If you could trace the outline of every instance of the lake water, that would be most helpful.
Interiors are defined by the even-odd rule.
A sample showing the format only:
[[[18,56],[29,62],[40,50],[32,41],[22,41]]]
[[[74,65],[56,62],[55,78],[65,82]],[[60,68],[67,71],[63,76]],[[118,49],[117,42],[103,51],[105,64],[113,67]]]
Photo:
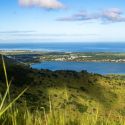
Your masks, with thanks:
[[[119,63],[103,62],[40,62],[42,63],[38,63],[31,65],[32,68],[39,69],[45,69],[54,70],[52,71],[57,70],[73,70],[77,71],[86,70],[89,72],[103,74],[125,74],[125,63]]]
[[[125,52],[125,42],[123,43],[115,42],[113,43],[109,42],[105,43],[99,42],[101,43],[97,42],[92,43],[88,42],[80,43],[79,42],[71,43],[67,42],[63,43],[57,42],[59,43],[39,43],[35,42],[37,43],[0,43],[0,50],[37,50],[41,51],[39,50],[46,51],[54,51],[71,52]]]

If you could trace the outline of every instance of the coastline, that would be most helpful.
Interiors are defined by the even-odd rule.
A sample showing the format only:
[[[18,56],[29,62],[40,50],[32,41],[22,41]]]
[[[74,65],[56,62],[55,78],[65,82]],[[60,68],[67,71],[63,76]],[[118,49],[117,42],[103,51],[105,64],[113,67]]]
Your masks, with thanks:
[[[57,52],[53,51],[55,52],[48,51],[50,52],[45,51],[41,51],[27,50],[0,50],[0,54],[2,54],[8,57],[8,58],[12,58],[16,60],[18,60],[25,63],[34,63],[39,62],[52,61],[69,62],[108,62],[113,63],[111,62],[120,63],[125,63],[125,53],[123,52]]]

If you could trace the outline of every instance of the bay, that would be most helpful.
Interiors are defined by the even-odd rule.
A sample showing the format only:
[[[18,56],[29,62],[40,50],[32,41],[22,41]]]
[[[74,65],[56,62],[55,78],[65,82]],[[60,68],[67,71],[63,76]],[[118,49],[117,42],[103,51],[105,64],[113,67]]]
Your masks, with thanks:
[[[47,69],[55,71],[56,70],[73,70],[78,71],[87,70],[89,72],[101,74],[125,74],[125,63],[121,63],[105,62],[42,62],[40,63],[36,63],[31,65],[32,68],[37,69]]]

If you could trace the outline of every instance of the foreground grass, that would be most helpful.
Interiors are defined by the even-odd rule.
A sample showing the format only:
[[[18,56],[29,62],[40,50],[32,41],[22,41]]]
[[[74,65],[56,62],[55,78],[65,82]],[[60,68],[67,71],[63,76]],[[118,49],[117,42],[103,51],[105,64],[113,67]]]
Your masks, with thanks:
[[[26,111],[22,112],[20,110],[13,106],[4,113],[0,118],[0,124],[3,125],[124,125],[125,123],[125,119],[122,117],[111,118],[110,114],[106,117],[102,117],[98,115],[98,111],[92,114],[77,114],[79,113],[72,114],[70,111],[70,109],[66,110],[58,110],[50,109],[50,112],[48,113],[46,113],[45,109],[41,107],[42,110],[40,111],[30,112],[25,106],[25,110]],[[13,112],[10,112],[11,111]]]
[[[98,107],[94,107],[97,109],[91,113],[83,112],[85,113],[80,113],[76,111],[73,112],[71,109],[70,105],[68,105],[68,104],[70,100],[69,100],[67,92],[66,91],[65,97],[67,102],[65,106],[64,107],[66,108],[56,108],[53,103],[53,98],[49,97],[49,111],[45,111],[47,110],[43,107],[40,107],[40,109],[33,111],[30,110],[27,105],[23,106],[25,107],[17,106],[16,102],[23,94],[27,89],[27,88],[22,91],[18,96],[13,99],[11,99],[10,93],[10,89],[11,81],[9,82],[8,80],[5,63],[4,64],[4,60],[2,60],[3,62],[3,67],[5,76],[6,84],[6,90],[4,94],[2,96],[1,94],[0,107],[0,125],[125,125],[125,118],[122,116],[117,116],[112,114],[112,112],[111,111],[108,115],[102,116],[101,116],[99,112]]]

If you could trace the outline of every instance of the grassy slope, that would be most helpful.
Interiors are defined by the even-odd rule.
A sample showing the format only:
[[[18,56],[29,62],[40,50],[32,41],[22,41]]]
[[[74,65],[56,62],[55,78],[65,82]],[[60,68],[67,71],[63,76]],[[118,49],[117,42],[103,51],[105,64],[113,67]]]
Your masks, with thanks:
[[[83,113],[91,114],[96,111],[99,110],[99,112],[100,116],[109,114],[109,111],[112,115],[112,117],[116,117],[120,115],[124,116],[125,114],[125,81],[119,77],[115,77],[103,76],[96,74],[92,74],[85,72],[84,71],[79,73],[74,71],[57,71],[53,72],[48,70],[33,70],[28,67],[25,67],[14,62],[13,61],[6,58],[5,61],[7,64],[7,70],[9,78],[13,77],[13,84],[11,89],[12,97],[18,94],[21,90],[27,86],[29,86],[29,88],[27,92],[22,96],[18,102],[19,106],[24,105],[25,101],[25,99],[28,106],[29,106],[31,110],[37,109],[37,107],[40,111],[41,107],[44,107],[49,108],[49,98],[50,98],[53,106],[57,109],[62,109],[66,108],[66,109],[70,107],[70,111],[75,114],[77,112],[82,114]],[[3,89],[5,80],[4,79],[2,67],[0,62],[0,79],[1,85],[0,90],[1,92],[5,91]]]

